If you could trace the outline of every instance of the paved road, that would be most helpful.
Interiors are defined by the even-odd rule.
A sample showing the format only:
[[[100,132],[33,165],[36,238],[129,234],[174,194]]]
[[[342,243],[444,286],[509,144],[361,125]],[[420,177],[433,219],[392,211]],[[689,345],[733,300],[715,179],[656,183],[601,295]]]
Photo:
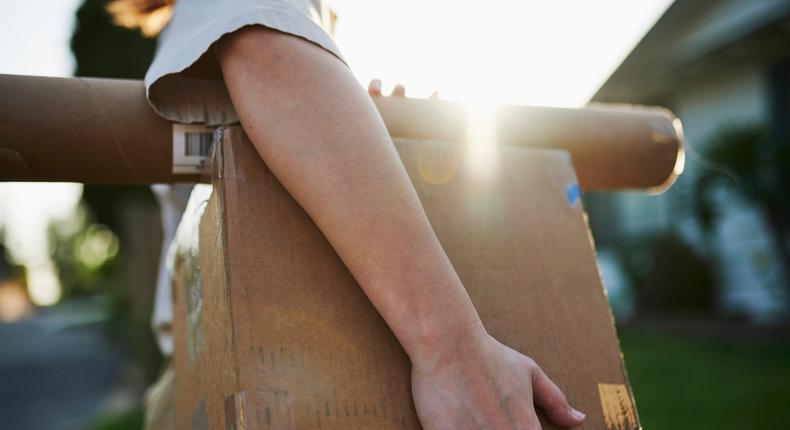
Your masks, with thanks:
[[[121,355],[113,349],[96,325],[78,321],[61,311],[51,311],[38,317],[14,323],[0,324],[0,424],[3,429],[28,430],[69,430],[84,429],[103,405],[102,401],[107,397],[120,375],[122,359]]]

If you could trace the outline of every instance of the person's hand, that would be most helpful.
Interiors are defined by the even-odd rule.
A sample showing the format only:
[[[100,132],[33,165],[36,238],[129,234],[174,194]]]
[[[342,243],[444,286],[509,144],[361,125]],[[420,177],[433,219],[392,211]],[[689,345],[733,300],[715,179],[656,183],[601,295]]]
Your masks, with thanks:
[[[368,92],[371,97],[382,97],[382,81],[379,79],[374,79],[370,81],[368,88]],[[406,88],[401,84],[396,84],[391,93],[390,97],[406,97]],[[434,99],[439,99],[438,91],[434,91],[429,98]]]
[[[422,358],[412,358],[412,392],[418,416],[424,430],[499,429],[535,430],[541,428],[534,405],[541,407],[549,419],[557,425],[568,427],[579,426],[586,416],[570,406],[561,390],[553,383],[533,360],[502,344],[482,330],[480,335],[465,342],[458,342],[438,353]]]
[[[455,340],[450,340],[447,336],[443,345],[424,345],[413,350],[417,352],[410,357],[412,362],[412,392],[418,416],[424,430],[503,429],[535,430],[541,428],[535,409],[536,405],[542,408],[548,418],[557,425],[568,427],[578,426],[584,421],[585,415],[570,406],[561,390],[553,383],[532,359],[502,344],[486,333],[481,325]],[[382,81],[374,78],[367,87],[370,97],[382,97]],[[398,84],[393,89],[390,97],[405,97],[406,91],[404,85]],[[430,98],[438,99],[438,93],[434,92]]]
[[[369,84],[368,88],[368,92],[371,97],[378,97],[382,96],[382,81],[379,79],[373,79]],[[405,97],[406,91],[405,87],[401,84],[397,84],[393,89],[391,95],[393,97]]]

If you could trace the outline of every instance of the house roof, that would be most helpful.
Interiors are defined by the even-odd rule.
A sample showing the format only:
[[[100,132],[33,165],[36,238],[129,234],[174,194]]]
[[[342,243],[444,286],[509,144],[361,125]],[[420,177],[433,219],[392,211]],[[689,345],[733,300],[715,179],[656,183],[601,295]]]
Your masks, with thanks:
[[[743,1],[739,0],[676,0],[601,87],[593,97],[592,101],[607,102],[660,103],[685,85],[735,65],[754,64],[769,64],[777,59],[790,57],[790,0]]]

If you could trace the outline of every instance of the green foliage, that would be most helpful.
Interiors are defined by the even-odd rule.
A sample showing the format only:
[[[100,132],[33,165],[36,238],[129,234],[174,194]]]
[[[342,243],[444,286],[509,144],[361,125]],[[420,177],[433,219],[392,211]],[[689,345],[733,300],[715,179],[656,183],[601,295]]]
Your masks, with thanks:
[[[135,408],[128,411],[112,414],[105,415],[98,418],[89,428],[91,430],[139,430],[144,428],[144,414],[141,408]]]
[[[700,255],[677,234],[670,231],[637,238],[620,249],[620,258],[627,276],[633,288],[637,306],[640,311],[693,310],[711,310],[714,304],[715,292],[715,281],[710,262]]]
[[[722,209],[714,199],[717,189],[727,189],[748,203],[760,206],[768,205],[781,207],[786,216],[790,214],[790,198],[788,194],[790,183],[790,147],[774,142],[764,126],[760,125],[725,126],[703,147],[707,148],[701,154],[706,167],[697,178],[694,188],[695,209],[701,224],[708,229],[712,228]]]
[[[63,274],[88,282],[78,290],[81,294],[91,292],[107,295],[111,318],[107,326],[110,337],[124,346],[135,362],[144,372],[145,383],[151,382],[161,362],[149,327],[150,293],[154,281],[140,276],[144,262],[140,261],[141,249],[133,250],[130,245],[141,232],[141,228],[131,228],[135,221],[129,215],[132,210],[146,207],[155,213],[156,202],[148,186],[108,186],[84,185],[82,203],[91,222],[101,225],[90,231],[90,223],[84,232],[70,239],[71,243],[62,244],[62,258],[71,258],[71,262],[61,262],[68,267]],[[137,31],[115,26],[105,8],[110,0],[84,0],[77,12],[75,30],[71,40],[71,48],[77,63],[74,75],[109,78],[142,79],[153,58],[156,45],[155,39],[145,38]],[[79,262],[79,249],[86,246],[87,239],[97,234],[106,236],[107,229],[117,236],[117,256],[86,272],[85,261]],[[142,219],[136,226],[152,226],[150,220]],[[157,231],[150,230],[151,243],[157,236]],[[152,283],[142,287],[139,282]],[[85,273],[93,273],[86,280]]]
[[[790,142],[785,142],[775,139],[764,125],[735,125],[722,128],[705,146],[702,155],[706,168],[699,174],[693,187],[696,217],[706,232],[712,231],[729,201],[722,201],[720,191],[725,191],[728,197],[735,197],[753,206],[760,211],[770,232],[776,254],[783,266],[784,272],[790,277]],[[787,283],[790,289],[790,278]]]
[[[50,225],[49,232],[53,261],[57,267],[62,289],[62,295],[63,299],[88,296],[102,291],[109,287],[117,285],[119,243],[115,234],[108,228],[101,224],[94,223],[86,218],[84,209],[80,208],[78,214],[74,219],[66,221],[59,221]]]

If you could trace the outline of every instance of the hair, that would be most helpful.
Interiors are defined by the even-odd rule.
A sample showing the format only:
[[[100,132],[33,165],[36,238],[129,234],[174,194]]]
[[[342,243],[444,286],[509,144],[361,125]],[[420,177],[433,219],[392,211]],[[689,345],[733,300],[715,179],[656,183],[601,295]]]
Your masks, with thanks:
[[[144,36],[149,37],[155,37],[165,26],[169,21],[172,15],[172,8],[174,0],[113,0],[107,5],[106,9],[112,17],[113,23],[122,27],[133,29],[139,29]]]

